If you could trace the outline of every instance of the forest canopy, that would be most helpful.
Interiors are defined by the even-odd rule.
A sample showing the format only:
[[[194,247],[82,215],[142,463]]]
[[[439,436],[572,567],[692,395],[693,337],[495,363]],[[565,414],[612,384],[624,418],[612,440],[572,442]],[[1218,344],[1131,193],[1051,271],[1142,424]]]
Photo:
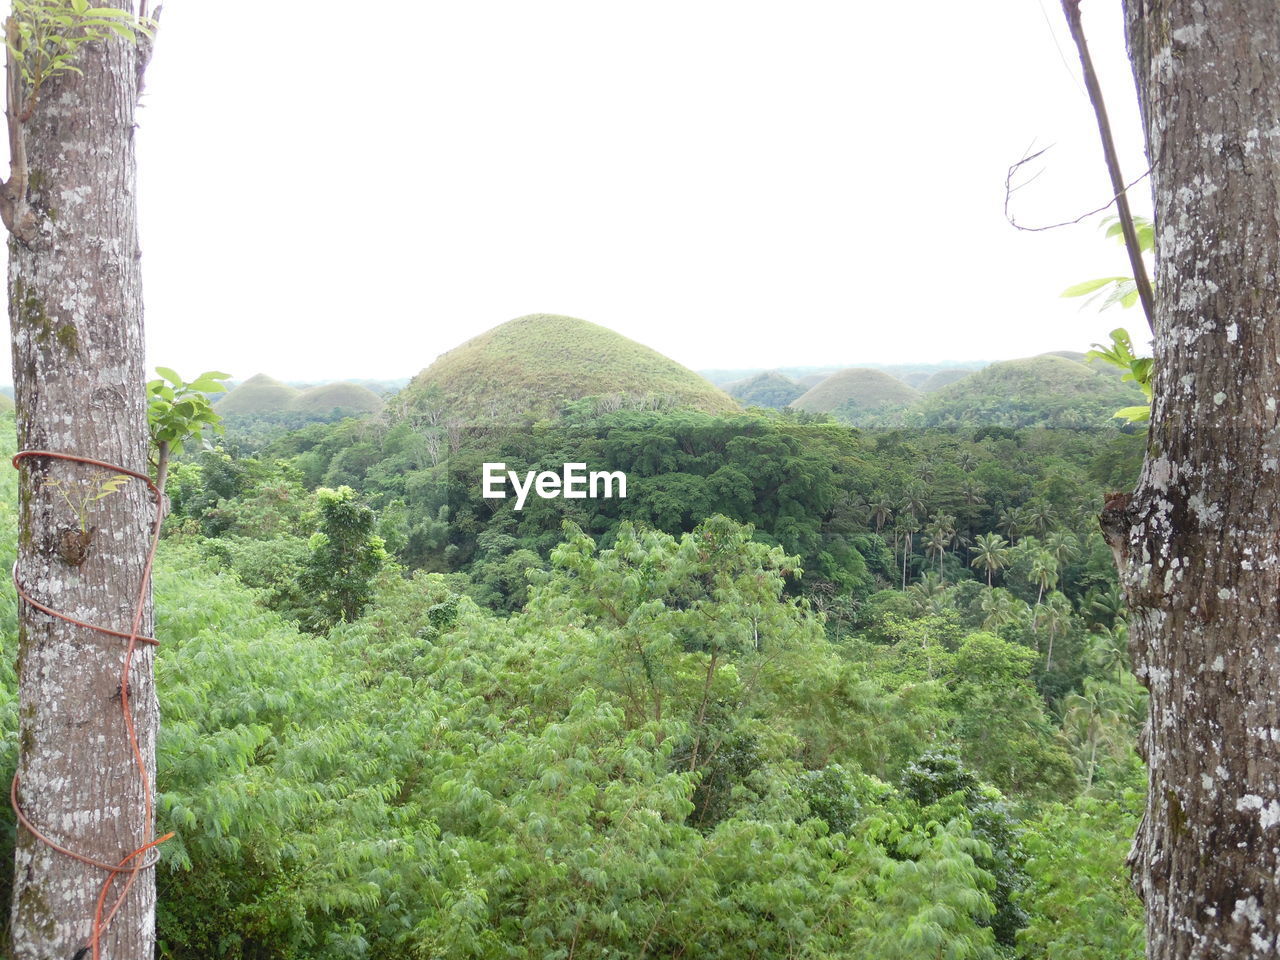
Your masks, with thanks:
[[[604,410],[587,397],[525,431],[433,422],[412,392],[377,415],[331,423],[230,426],[226,446],[189,454],[174,466],[156,582],[162,722],[158,751],[159,829],[176,831],[158,869],[161,956],[374,957],[722,956],[917,957],[924,948],[959,957],[1041,957],[1068,943],[1078,957],[1138,957],[1143,949],[1138,903],[1119,878],[1145,786],[1133,745],[1144,696],[1125,668],[1125,618],[1108,553],[1091,521],[1103,491],[1133,474],[1142,439],[1119,430],[968,429],[860,432],[822,417],[780,411]],[[495,453],[530,469],[579,461],[629,472],[627,499],[490,501],[480,498],[479,465]],[[10,759],[17,744],[12,684],[4,720]],[[8,476],[2,514],[14,523],[13,475]],[[12,596],[5,644],[14,644]]]

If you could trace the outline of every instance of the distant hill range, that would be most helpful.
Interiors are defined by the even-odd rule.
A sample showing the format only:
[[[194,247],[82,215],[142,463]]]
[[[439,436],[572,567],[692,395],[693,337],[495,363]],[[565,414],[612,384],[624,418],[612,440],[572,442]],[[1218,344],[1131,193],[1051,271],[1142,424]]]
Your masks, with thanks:
[[[807,391],[823,379],[842,369],[859,368],[878,370],[889,374],[915,388],[936,373],[953,369],[961,369],[971,372],[985,367],[989,361],[959,361],[943,363],[912,363],[886,364],[871,362],[831,366],[789,366],[770,368],[714,368],[697,370],[699,374],[713,383],[726,389],[732,384],[750,379],[762,373],[771,373],[780,375],[801,384]]]
[[[1120,381],[1119,371],[1087,360],[1083,353],[1061,351],[1028,358],[984,365],[981,369],[943,368],[923,378],[917,370],[900,377],[890,376],[885,369],[849,368],[825,377],[789,404],[790,408],[816,413],[825,413],[842,422],[864,427],[947,427],[976,425],[1071,428],[1094,427],[1110,423],[1117,408],[1143,403],[1141,392],[1134,384]],[[758,376],[742,383],[756,382]]]
[[[239,384],[224,395],[214,395],[216,411],[223,416],[259,416],[290,412],[300,412],[321,415],[339,414],[353,416],[376,412],[383,407],[383,399],[366,387],[353,382],[328,383],[304,389],[277,380],[265,374],[258,374]]]
[[[504,323],[444,354],[415,377],[400,395],[403,406],[436,409],[452,420],[468,423],[521,423],[556,417],[571,403],[592,397],[596,409],[689,407],[712,413],[729,413],[741,408],[732,398],[690,370],[650,348],[594,323],[559,315],[535,314]]]
[[[850,390],[861,398],[854,404],[862,410],[884,407],[897,408],[918,398],[897,390],[892,384],[901,383],[921,393],[931,393],[969,375],[986,365],[976,362],[964,367],[898,365],[849,368],[843,371],[830,370],[798,374],[815,368],[786,368],[757,372],[732,381],[712,380],[744,405],[782,409],[794,403],[797,408],[820,412],[835,412],[827,408],[826,397],[841,395],[840,390]],[[804,403],[797,402],[808,392],[812,391],[838,373],[842,373],[843,386],[835,386],[819,392]],[[703,376],[718,377],[733,371],[703,371]],[[849,378],[850,370],[863,371],[858,378]],[[852,395],[841,398],[841,402],[853,399]]]
[[[836,370],[808,366],[750,371],[732,380],[724,377],[742,370],[715,370],[699,375],[654,350],[597,324],[564,316],[535,314],[504,323],[441,355],[411,380],[289,384],[260,373],[215,399],[218,411],[228,417],[290,415],[306,420],[377,413],[383,408],[382,394],[400,389],[397,408],[427,413],[434,424],[521,425],[558,416],[573,406],[592,414],[621,409],[691,408],[719,415],[755,406],[828,415],[837,421],[864,428],[985,426],[1081,428],[1110,424],[1115,410],[1144,402],[1139,388],[1120,379],[1120,372],[1072,350],[995,363],[869,365]],[[0,390],[0,410],[11,405]],[[714,376],[724,389],[707,381]]]

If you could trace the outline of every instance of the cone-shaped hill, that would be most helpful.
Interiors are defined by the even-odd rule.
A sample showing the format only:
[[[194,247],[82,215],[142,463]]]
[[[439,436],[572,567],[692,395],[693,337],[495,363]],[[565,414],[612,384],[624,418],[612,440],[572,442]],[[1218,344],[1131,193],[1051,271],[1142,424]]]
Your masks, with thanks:
[[[727,413],[740,408],[730,397],[693,372],[657,352],[601,326],[578,319],[555,315],[537,314],[512,320],[488,331],[446,353],[415,377],[402,394],[409,404],[432,397],[454,417],[465,421],[518,423],[557,416],[567,403],[587,397],[601,397],[607,406],[686,406],[712,413]]]
[[[257,374],[237,386],[218,401],[216,405],[217,412],[222,415],[235,414],[269,414],[291,409],[294,401],[300,394],[299,390],[264,374]]]
[[[868,418],[892,417],[901,414],[914,405],[920,396],[919,392],[895,377],[878,370],[861,368],[850,368],[832,374],[793,402],[791,407],[813,413],[828,413],[841,420],[857,424]]]
[[[1046,354],[1024,359],[995,363],[927,396],[919,407],[925,427],[976,424],[1018,427],[1082,428],[1109,424],[1116,409],[1145,402],[1138,386],[1123,382],[1095,364],[1079,362],[1062,355]]]
[[[920,391],[927,394],[935,392],[961,380],[973,374],[975,370],[954,368],[941,370],[928,377],[919,387]]]
[[[6,394],[0,394],[0,413],[4,413],[12,411],[15,409],[15,404],[13,399]]]
[[[336,411],[351,415],[377,412],[383,408],[383,401],[377,394],[363,386],[348,382],[336,382],[313,387],[303,391],[294,399],[291,409],[320,414],[326,414]]]
[[[767,371],[748,378],[724,385],[725,391],[746,406],[755,406],[779,409],[785,407],[804,393],[806,389],[794,380],[775,371]]]

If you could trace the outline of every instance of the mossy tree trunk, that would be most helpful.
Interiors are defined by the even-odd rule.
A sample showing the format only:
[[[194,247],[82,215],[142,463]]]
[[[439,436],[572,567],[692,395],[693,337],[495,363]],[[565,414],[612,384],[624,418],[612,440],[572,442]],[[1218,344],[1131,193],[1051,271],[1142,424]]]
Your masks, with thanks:
[[[1274,0],[1125,0],[1128,35],[1151,161],[1156,224],[1155,399],[1148,455],[1135,493],[1111,498],[1102,520],[1117,557],[1131,612],[1131,651],[1136,671],[1151,693],[1143,746],[1150,770],[1150,794],[1134,852],[1135,881],[1144,900],[1151,960],[1276,957],[1280,932],[1280,312],[1280,11]]]
[[[145,472],[147,443],[141,285],[135,207],[134,117],[143,51],[123,39],[85,44],[76,57],[81,73],[62,73],[43,84],[35,110],[21,126],[29,171],[26,201],[33,220],[11,236],[8,285],[19,447],[77,454]],[[148,839],[142,782],[122,724],[119,684],[126,641],[53,618],[22,605],[19,656],[20,708],[19,800],[24,813],[52,840],[100,861],[117,862]],[[60,494],[68,490],[76,501],[111,473],[52,459],[28,459],[21,467],[19,571],[32,598],[87,622],[129,632],[144,565],[153,506],[147,488],[137,480],[77,511]],[[104,872],[65,856],[19,829],[12,921],[13,956],[27,960],[69,960],[87,944]],[[154,870],[142,870],[101,943],[103,957],[132,960],[153,956]],[[128,691],[146,769],[153,770],[157,712],[149,647],[135,653]],[[91,534],[81,557],[73,546],[82,521]],[[152,632],[149,596],[141,631]],[[121,878],[107,900],[109,907],[124,884]]]

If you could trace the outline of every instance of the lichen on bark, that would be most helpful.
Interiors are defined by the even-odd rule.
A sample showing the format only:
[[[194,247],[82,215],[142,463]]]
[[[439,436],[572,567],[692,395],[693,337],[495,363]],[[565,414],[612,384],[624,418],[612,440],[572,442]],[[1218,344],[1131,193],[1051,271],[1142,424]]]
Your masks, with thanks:
[[[1145,902],[1150,960],[1274,957],[1280,948],[1280,815],[1268,803],[1280,797],[1280,740],[1250,736],[1250,730],[1280,728],[1280,607],[1276,597],[1280,566],[1280,471],[1267,439],[1280,430],[1274,385],[1280,381],[1280,238],[1275,219],[1280,202],[1280,22],[1273,0],[1125,0],[1127,30],[1150,161],[1156,226],[1155,393],[1148,460],[1112,540],[1132,614],[1130,632],[1135,671],[1152,693],[1143,743],[1151,777],[1148,805],[1133,852],[1136,885]]]
[[[83,46],[75,72],[52,77],[41,90],[38,106],[20,126],[29,173],[21,201],[32,220],[9,240],[9,297],[19,447],[83,455],[145,472],[147,445],[141,287],[135,208],[134,113],[138,94],[139,49],[119,39]],[[23,608],[19,636],[19,798],[24,811],[52,839],[93,858],[115,863],[151,835],[143,814],[143,788],[122,728],[119,695],[124,642]],[[92,548],[76,566],[60,555],[59,530],[68,527],[66,508],[44,479],[93,481],[96,469],[57,461],[25,460],[20,481],[19,572],[31,596],[86,621],[128,631],[142,577],[153,505],[144,485],[134,482],[94,504]],[[22,960],[71,957],[87,943],[104,872],[68,858],[19,830],[11,930],[13,956]],[[154,877],[142,872],[101,943],[106,958],[150,957],[154,951]],[[149,648],[135,654],[128,682],[141,749],[152,771],[157,712]],[[45,200],[65,197],[55,219]],[[151,633],[149,602],[141,632]]]

